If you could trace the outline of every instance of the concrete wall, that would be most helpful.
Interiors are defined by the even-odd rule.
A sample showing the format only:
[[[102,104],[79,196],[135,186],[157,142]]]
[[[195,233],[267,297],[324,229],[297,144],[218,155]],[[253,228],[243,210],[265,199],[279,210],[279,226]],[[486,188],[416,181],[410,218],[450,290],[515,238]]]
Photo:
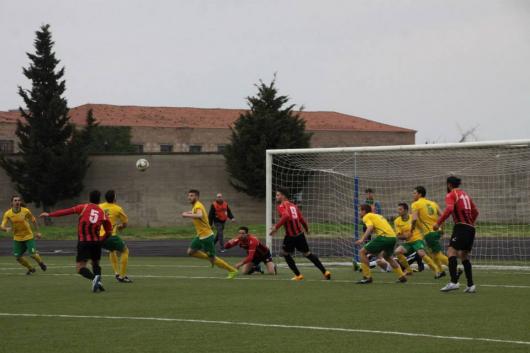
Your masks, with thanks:
[[[79,199],[62,202],[55,208],[68,207],[76,203],[85,201],[89,190],[96,188],[104,192],[111,187],[117,191],[118,201],[129,215],[131,226],[165,226],[181,224],[189,224],[189,220],[182,219],[179,214],[191,208],[186,199],[187,192],[191,187],[201,190],[201,198],[207,209],[218,191],[223,193],[239,222],[244,223],[265,223],[264,203],[253,199],[245,194],[238,192],[229,185],[223,156],[215,154],[174,155],[121,155],[91,156],[91,166],[85,179],[85,190]],[[9,200],[15,189],[4,171],[0,168],[0,185],[2,189],[0,196],[1,209],[9,209]],[[145,172],[136,171],[135,162],[140,157],[148,158],[152,166]],[[57,221],[58,224],[73,224],[76,220],[70,216]],[[35,213],[40,212],[30,205]]]

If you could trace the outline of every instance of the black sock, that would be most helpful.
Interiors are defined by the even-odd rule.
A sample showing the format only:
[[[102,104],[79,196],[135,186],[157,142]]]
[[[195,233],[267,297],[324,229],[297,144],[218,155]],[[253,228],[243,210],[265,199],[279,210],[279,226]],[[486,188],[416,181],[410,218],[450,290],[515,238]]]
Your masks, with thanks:
[[[451,280],[452,283],[458,283],[457,268],[457,257],[455,256],[451,256],[448,260],[448,264]]]
[[[467,286],[469,287],[473,285],[472,272],[472,266],[469,260],[463,260],[462,262],[467,280]]]
[[[95,276],[88,268],[84,267],[79,270],[79,274],[86,278],[90,280],[93,280]]]
[[[420,272],[424,270],[424,265],[422,259],[422,257],[418,254],[416,253],[415,257],[414,259],[416,260],[418,267],[418,269]]]
[[[317,256],[312,253],[305,257],[308,259],[323,273],[327,272],[326,271],[325,267],[323,266],[321,262]]]
[[[96,265],[92,265],[92,268],[95,275],[101,275],[101,266],[100,268],[99,264],[94,264]]]
[[[300,274],[300,273],[296,265],[294,260],[291,255],[288,254],[284,256],[285,260],[289,267],[296,276],[299,276]]]

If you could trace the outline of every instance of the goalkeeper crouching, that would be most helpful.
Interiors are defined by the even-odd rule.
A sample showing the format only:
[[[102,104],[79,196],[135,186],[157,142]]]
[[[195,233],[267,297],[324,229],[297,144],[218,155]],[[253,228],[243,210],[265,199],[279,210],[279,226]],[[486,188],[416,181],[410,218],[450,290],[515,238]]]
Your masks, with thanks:
[[[243,226],[239,228],[237,236],[224,244],[224,249],[229,249],[237,245],[241,248],[246,250],[247,256],[242,260],[238,262],[235,266],[238,269],[242,268],[242,272],[245,274],[251,274],[257,271],[261,272],[259,265],[262,261],[265,265],[267,273],[273,275],[277,275],[277,269],[272,259],[271,253],[268,247],[262,243],[260,241],[255,235],[249,233],[249,229]]]

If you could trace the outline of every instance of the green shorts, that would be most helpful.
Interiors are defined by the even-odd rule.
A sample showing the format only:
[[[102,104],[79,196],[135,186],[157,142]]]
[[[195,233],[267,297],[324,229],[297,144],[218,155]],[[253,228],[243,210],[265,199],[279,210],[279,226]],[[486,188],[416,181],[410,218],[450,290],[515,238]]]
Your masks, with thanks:
[[[381,251],[385,251],[385,256],[392,256],[396,242],[396,237],[392,237],[378,236],[367,243],[364,247],[370,254],[374,255],[378,255]]]
[[[36,254],[34,253],[38,252],[36,250],[35,239],[29,239],[31,240],[22,241],[18,241],[14,240],[13,243],[13,255],[18,258],[22,256],[27,250],[30,255]]]
[[[122,252],[125,248],[125,243],[119,236],[115,235],[109,237],[103,242],[102,247],[103,248],[110,251],[117,251]]]
[[[401,245],[406,251],[406,255],[411,254],[418,251],[419,250],[425,249],[425,244],[423,240],[417,240],[413,242],[409,242],[401,244]]]
[[[442,250],[442,246],[440,242],[441,237],[442,233],[437,231],[435,232],[431,232],[425,235],[424,239],[425,243],[427,246],[431,251],[433,253],[441,252]]]
[[[190,249],[197,251],[201,250],[205,252],[209,257],[213,257],[216,255],[215,250],[214,235],[213,237],[213,234],[206,238],[200,239],[198,235],[193,239],[190,245]]]

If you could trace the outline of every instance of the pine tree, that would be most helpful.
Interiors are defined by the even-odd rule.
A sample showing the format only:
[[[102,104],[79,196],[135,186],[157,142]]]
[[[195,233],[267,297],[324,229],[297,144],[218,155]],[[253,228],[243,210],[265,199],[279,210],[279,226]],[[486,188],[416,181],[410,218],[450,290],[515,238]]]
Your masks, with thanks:
[[[81,131],[76,131],[68,116],[67,102],[63,95],[65,91],[64,68],[57,69],[59,62],[52,50],[54,45],[49,25],[44,25],[36,33],[35,54],[26,53],[31,62],[28,68],[23,68],[23,73],[32,83],[31,91],[18,87],[18,93],[23,99],[26,109],[19,108],[21,118],[17,123],[16,135],[19,140],[20,157],[8,159],[4,157],[0,157],[0,163],[15,184],[17,190],[26,202],[31,202],[47,211],[59,201],[77,196],[83,189],[83,180],[89,165],[85,149],[94,121]]]
[[[246,98],[250,110],[242,114],[231,129],[231,143],[225,148],[225,157],[232,184],[235,188],[252,196],[263,198],[265,194],[265,151],[269,149],[290,148],[307,148],[310,144],[311,134],[305,131],[305,121],[301,118],[299,113],[293,110],[296,105],[288,105],[289,97],[284,95],[279,95],[276,87],[275,77],[269,85],[262,82],[256,85],[258,91],[256,96]]]

